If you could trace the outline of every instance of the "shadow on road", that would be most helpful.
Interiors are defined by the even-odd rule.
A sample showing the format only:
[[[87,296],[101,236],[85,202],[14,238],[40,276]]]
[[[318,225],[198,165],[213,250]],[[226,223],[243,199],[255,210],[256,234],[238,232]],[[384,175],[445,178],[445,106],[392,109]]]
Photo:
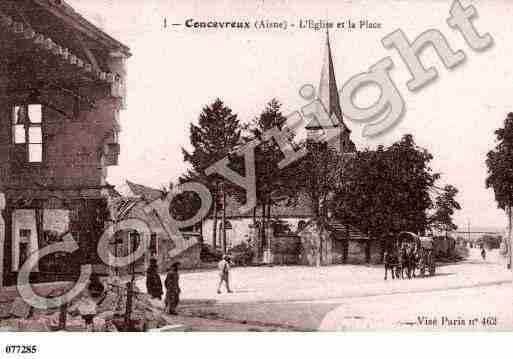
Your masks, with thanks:
[[[456,275],[456,273],[435,273],[434,277],[450,276]]]
[[[214,299],[184,299],[180,301],[180,306],[201,306],[205,305],[208,306],[215,305],[218,301]]]

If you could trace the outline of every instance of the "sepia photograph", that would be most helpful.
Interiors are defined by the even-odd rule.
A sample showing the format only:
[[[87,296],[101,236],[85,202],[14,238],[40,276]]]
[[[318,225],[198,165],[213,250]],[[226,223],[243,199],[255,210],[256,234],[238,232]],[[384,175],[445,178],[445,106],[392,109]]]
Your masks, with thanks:
[[[281,332],[394,332],[404,334],[434,332],[513,332],[512,262],[513,150],[513,2],[505,0],[314,1],[306,0],[216,0],[207,2],[171,0],[0,0],[0,333],[1,354],[49,356],[32,340],[17,342],[11,333],[49,333],[58,340],[62,332],[101,333],[154,332]]]

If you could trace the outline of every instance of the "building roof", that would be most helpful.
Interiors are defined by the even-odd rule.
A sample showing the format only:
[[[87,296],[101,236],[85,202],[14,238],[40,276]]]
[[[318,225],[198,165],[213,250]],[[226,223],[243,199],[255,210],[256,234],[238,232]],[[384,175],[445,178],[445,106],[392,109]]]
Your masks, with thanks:
[[[371,238],[357,228],[349,224],[344,223],[336,220],[332,220],[327,223],[327,229],[333,234],[335,239],[340,240],[348,239],[352,241],[367,241]],[[308,231],[309,229],[315,222],[314,220],[309,220],[303,228],[298,231],[298,235],[299,234],[304,231]]]
[[[308,129],[314,129],[332,127],[337,127],[341,126],[345,130],[350,132],[350,129],[345,125],[340,104],[338,88],[337,86],[329,37],[329,33],[326,32],[325,54],[323,63],[318,91],[318,97],[322,105],[329,115],[329,119],[313,118],[306,127]],[[319,121],[327,122],[325,123],[320,123]]]
[[[31,0],[22,2],[10,0],[2,0],[0,8],[0,35],[5,36],[5,40],[10,42],[5,48],[11,51],[11,56],[20,56],[24,51],[31,50],[55,59],[61,68],[61,73],[72,70],[81,76],[96,81],[100,81],[115,84],[120,80],[106,65],[101,54],[116,57],[130,57],[129,48],[108,35],[74,11],[72,7],[60,0]],[[34,65],[37,69],[41,63],[35,60]],[[31,56],[19,61],[26,61],[35,57]]]
[[[308,197],[302,193],[294,205],[287,205],[286,200],[280,203],[271,207],[271,217],[278,218],[309,218],[314,214],[310,208]],[[227,196],[226,203],[226,216],[228,219],[235,218],[248,218],[253,216],[253,212],[252,210],[242,213],[239,209],[242,205],[234,197]],[[257,207],[256,213],[258,218],[262,215],[262,211],[261,207]]]
[[[364,241],[369,240],[369,237],[357,228],[351,225],[342,223],[342,222],[336,220],[332,220],[328,225],[334,233],[337,238],[345,238],[349,234],[350,240],[360,241]]]
[[[163,197],[165,194],[163,191],[156,189],[143,185],[134,183],[127,180],[126,183],[132,195],[137,197],[142,198],[148,201],[151,201],[156,200]]]
[[[72,26],[90,38],[99,42],[110,48],[110,50],[119,51],[128,57],[131,56],[130,49],[125,45],[112,37],[89,21],[77,12],[64,0],[30,0],[46,11],[59,18],[67,24]]]

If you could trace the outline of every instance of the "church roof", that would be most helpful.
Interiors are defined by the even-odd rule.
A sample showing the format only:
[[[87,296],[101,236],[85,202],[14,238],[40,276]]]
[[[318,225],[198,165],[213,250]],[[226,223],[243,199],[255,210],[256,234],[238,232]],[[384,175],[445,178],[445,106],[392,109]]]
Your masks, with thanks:
[[[304,194],[300,194],[297,202],[293,205],[288,205],[284,201],[271,207],[271,217],[280,218],[310,218],[313,214],[310,206],[308,197]],[[142,199],[148,201],[152,201],[160,198],[164,195],[163,191],[143,185],[134,183],[127,180],[126,183],[130,192],[123,197],[127,201],[130,197],[133,199]],[[248,211],[243,214],[239,209],[242,205],[234,198],[230,196],[227,196],[226,201],[226,216],[228,219],[233,218],[252,217],[252,211]],[[257,216],[261,216],[261,208],[257,207]]]
[[[342,126],[346,131],[350,131],[343,121],[343,117],[340,102],[338,88],[337,86],[329,37],[329,33],[326,31],[326,36],[325,55],[321,72],[321,76],[318,91],[318,97],[324,108],[331,118],[327,119],[323,119],[313,118],[306,127],[307,129],[311,129]],[[329,122],[327,123],[319,123],[319,121]]]
[[[271,206],[271,217],[278,218],[308,218],[314,216],[310,206],[308,197],[304,194],[300,194],[296,204],[290,205],[284,201],[278,204]],[[239,209],[242,205],[234,197],[227,196],[226,201],[226,216],[228,219],[233,218],[241,218],[252,217],[253,210],[241,213]],[[262,215],[261,211],[262,211],[261,207],[257,207],[257,218]]]

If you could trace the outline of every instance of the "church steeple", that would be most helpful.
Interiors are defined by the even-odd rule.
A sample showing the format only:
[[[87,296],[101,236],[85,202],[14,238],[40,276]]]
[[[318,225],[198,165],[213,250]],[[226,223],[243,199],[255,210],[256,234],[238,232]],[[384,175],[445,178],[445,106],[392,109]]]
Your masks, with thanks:
[[[328,123],[319,123],[318,119],[314,119],[305,127],[308,129],[312,129],[332,127],[342,127],[345,131],[349,131],[349,130],[343,121],[343,117],[340,102],[333,61],[328,31],[326,31],[326,36],[325,51],[319,86],[318,89],[318,97],[325,109],[328,113],[330,118]]]
[[[322,115],[314,117],[306,127],[307,133],[307,139],[311,141],[325,141],[329,138],[329,145],[341,153],[346,153],[355,152],[356,148],[350,137],[351,132],[344,122],[341,108],[332,55],[328,30],[326,34],[325,53],[318,92],[319,105],[324,109],[319,109],[317,113]],[[329,116],[325,116],[327,111]]]

